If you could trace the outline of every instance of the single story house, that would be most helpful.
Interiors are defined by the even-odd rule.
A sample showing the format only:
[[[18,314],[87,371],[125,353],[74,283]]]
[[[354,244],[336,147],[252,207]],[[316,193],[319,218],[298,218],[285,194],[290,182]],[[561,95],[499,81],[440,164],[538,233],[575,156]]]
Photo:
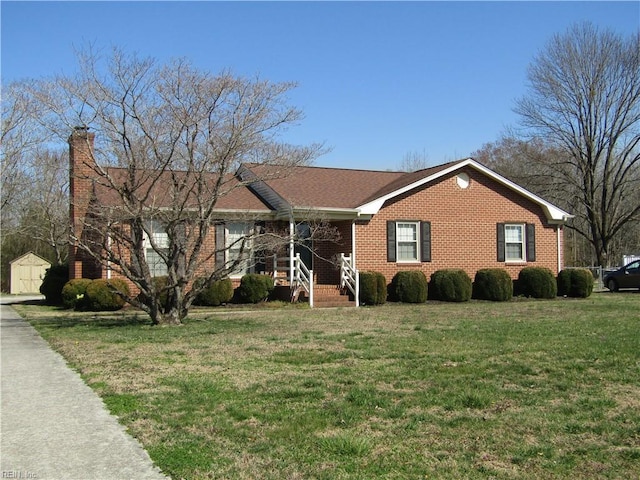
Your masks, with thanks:
[[[301,285],[293,280],[300,277],[299,267],[308,277],[304,286],[313,305],[313,291],[357,289],[357,271],[378,271],[390,281],[399,270],[422,270],[428,278],[435,271],[447,268],[462,268],[473,278],[478,269],[492,267],[504,268],[514,279],[524,266],[548,267],[556,274],[563,268],[563,227],[570,214],[493,171],[471,158],[467,158],[413,172],[380,171],[308,166],[294,168],[285,176],[269,174],[275,166],[242,164],[235,174],[239,187],[222,197],[216,206],[220,213],[212,243],[220,245],[240,236],[258,222],[279,223],[304,235],[304,221],[312,215],[329,223],[341,233],[339,242],[309,242],[305,249],[292,243],[285,255],[289,260],[282,283],[299,290]],[[87,165],[93,162],[93,134],[81,129],[70,136],[71,183],[70,188],[72,225],[80,229],[90,193],[95,191]],[[71,278],[109,276],[103,267],[93,272],[72,245],[70,256]],[[283,272],[276,262],[265,261],[252,268],[277,276]],[[106,193],[98,201],[102,203],[111,201]],[[224,255],[234,255],[230,249]]]

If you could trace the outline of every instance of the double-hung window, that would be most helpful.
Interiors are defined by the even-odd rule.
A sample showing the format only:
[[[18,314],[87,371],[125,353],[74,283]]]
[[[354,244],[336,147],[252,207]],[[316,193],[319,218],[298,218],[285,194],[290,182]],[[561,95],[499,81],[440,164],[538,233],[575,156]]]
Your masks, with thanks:
[[[431,262],[431,226],[430,222],[424,221],[416,221],[387,221],[387,261],[400,263]]]
[[[535,224],[513,223],[499,223],[497,226],[497,238],[498,256],[497,260],[500,262],[530,262],[535,261]]]
[[[516,262],[525,260],[524,229],[524,225],[507,224],[505,227],[505,262]]]
[[[253,264],[253,256],[251,236],[253,232],[254,226],[252,223],[242,222],[229,222],[216,225],[216,268],[232,269],[231,276],[235,277],[243,275],[250,272]]]
[[[398,222],[396,225],[396,238],[397,260],[399,262],[417,262],[419,258],[418,229],[419,223],[417,222]]]
[[[249,223],[239,222],[226,223],[226,235],[227,263],[231,264],[238,261],[236,268],[232,271],[234,275],[243,275],[249,272],[251,264],[251,240],[250,242],[251,226]]]
[[[148,236],[145,240],[145,253],[148,266],[152,277],[164,276],[168,274],[167,266],[160,253],[168,254],[169,243],[169,239],[167,234],[160,222],[152,220],[147,223]]]

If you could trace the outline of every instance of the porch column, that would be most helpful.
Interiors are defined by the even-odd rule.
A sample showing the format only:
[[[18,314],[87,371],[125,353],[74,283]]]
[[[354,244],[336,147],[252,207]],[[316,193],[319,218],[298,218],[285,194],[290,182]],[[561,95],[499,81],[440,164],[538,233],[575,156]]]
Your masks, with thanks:
[[[352,251],[351,255],[352,259],[352,267],[354,270],[357,268],[356,263],[356,222],[354,219],[352,222],[351,232],[352,244],[351,252]]]
[[[290,217],[289,224],[290,233],[289,234],[289,276],[290,282],[293,282],[294,274],[294,255],[295,245],[294,241],[295,229],[295,223],[292,216]]]

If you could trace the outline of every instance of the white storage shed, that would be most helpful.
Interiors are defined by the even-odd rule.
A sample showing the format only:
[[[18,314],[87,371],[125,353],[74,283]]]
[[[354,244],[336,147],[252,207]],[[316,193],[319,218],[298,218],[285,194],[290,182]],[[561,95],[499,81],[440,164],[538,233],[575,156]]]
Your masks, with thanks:
[[[32,252],[28,252],[10,262],[11,279],[10,282],[10,294],[26,294],[39,293],[39,289],[42,283],[46,270],[51,267],[51,263]]]

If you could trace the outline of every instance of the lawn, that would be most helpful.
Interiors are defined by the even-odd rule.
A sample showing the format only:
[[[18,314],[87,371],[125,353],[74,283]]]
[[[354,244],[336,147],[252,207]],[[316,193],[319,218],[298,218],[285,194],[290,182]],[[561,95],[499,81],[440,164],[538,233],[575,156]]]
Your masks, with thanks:
[[[640,477],[640,293],[596,293],[587,299],[515,300],[507,303],[473,302],[461,304],[390,305],[356,309],[262,309],[251,311],[195,310],[184,327],[152,327],[142,315],[116,313],[105,317],[59,311],[37,305],[17,308],[65,358],[144,446],[159,467],[174,479],[237,479],[636,478]]]

